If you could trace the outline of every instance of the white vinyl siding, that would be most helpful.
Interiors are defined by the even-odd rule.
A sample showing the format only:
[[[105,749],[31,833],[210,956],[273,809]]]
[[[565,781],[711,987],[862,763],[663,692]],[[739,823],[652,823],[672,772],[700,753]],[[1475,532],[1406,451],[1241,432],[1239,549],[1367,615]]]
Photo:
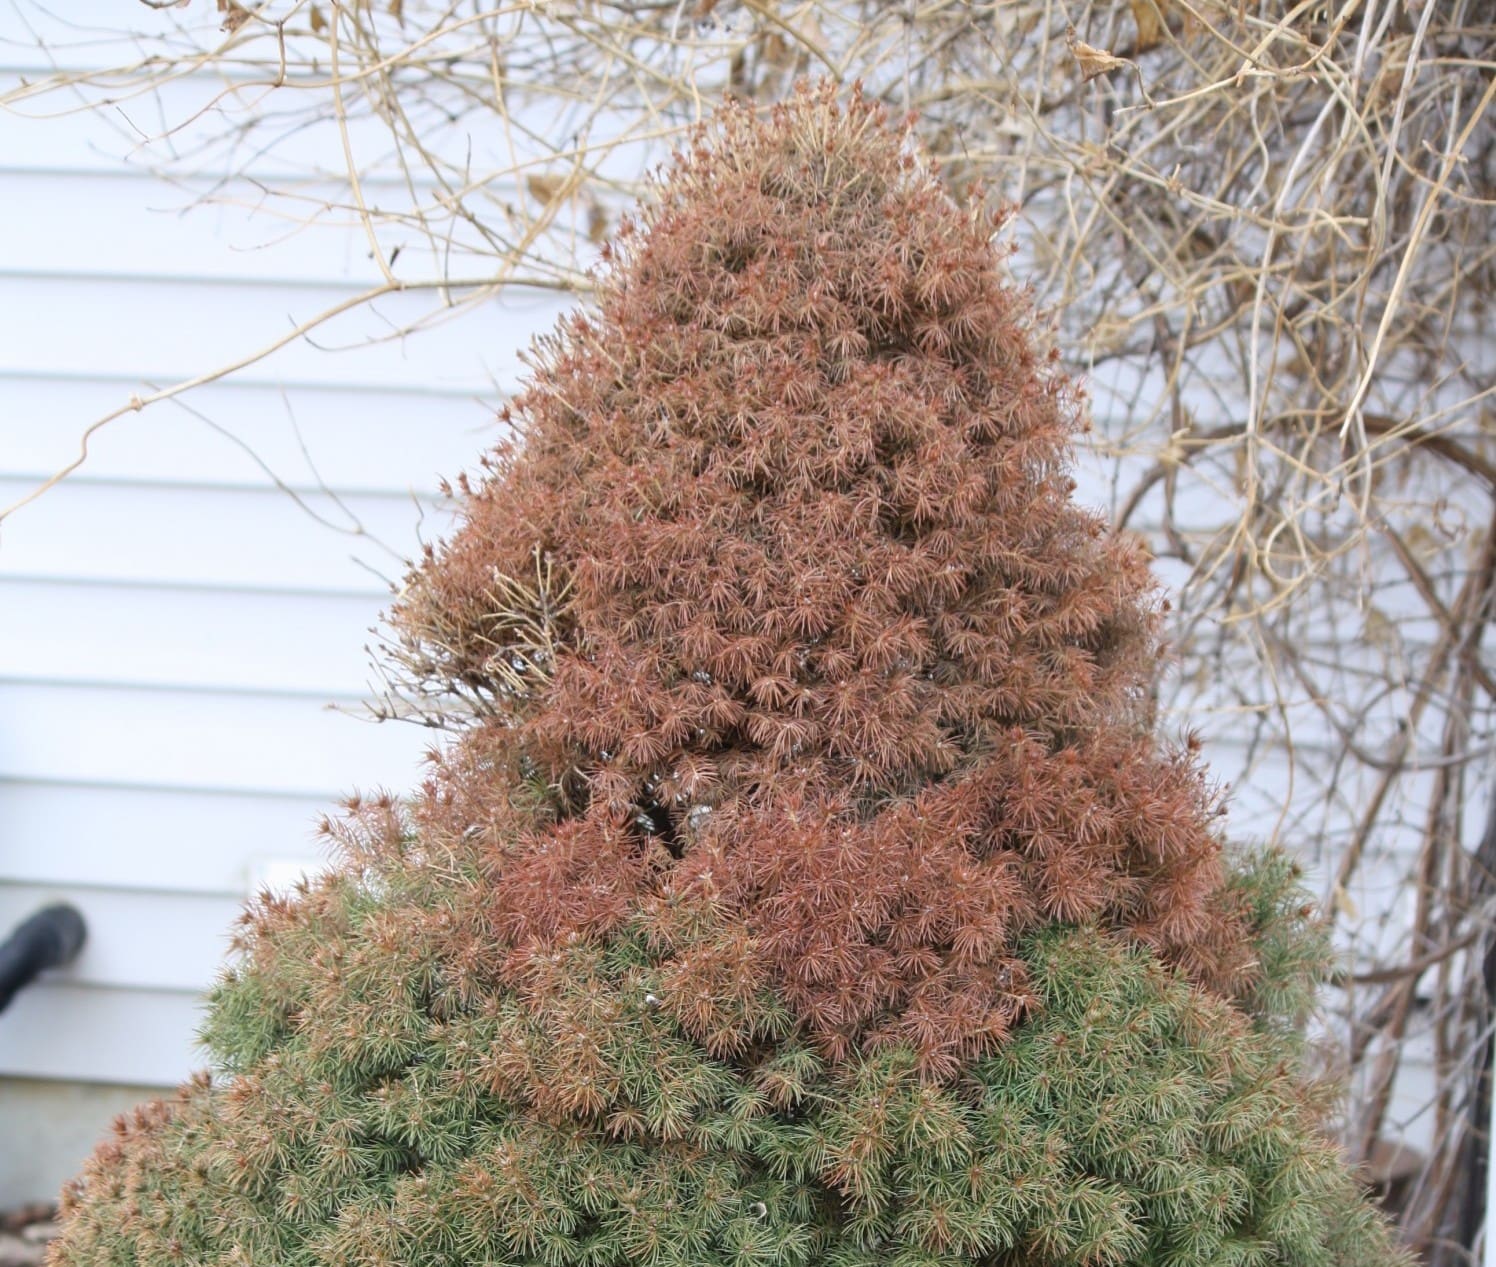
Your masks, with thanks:
[[[403,338],[386,335],[441,311],[435,291],[386,296],[224,381],[113,421],[93,436],[83,468],[0,526],[0,935],[45,902],[66,899],[84,912],[90,938],[77,963],[23,992],[0,1020],[0,1075],[169,1087],[204,1061],[194,1044],[202,994],[222,965],[236,917],[258,876],[322,856],[315,825],[349,791],[415,786],[433,734],[414,725],[374,724],[359,714],[372,678],[366,644],[406,560],[443,533],[449,517],[437,491],[501,436],[494,412],[517,378],[519,353],[569,302],[550,292],[512,287],[503,298]],[[233,199],[189,209],[195,194],[155,178],[134,151],[131,129],[160,127],[151,102],[137,97],[105,117],[81,113],[47,120],[0,111],[0,502],[14,502],[75,456],[87,423],[129,402],[252,353],[380,280],[362,232],[348,220],[307,230]],[[52,5],[64,63],[110,62],[119,46],[91,45],[86,24],[152,21],[148,10]],[[0,8],[0,83],[46,69],[27,24],[39,14],[24,2]],[[218,89],[206,78],[171,86],[167,114]],[[298,191],[312,207],[337,194],[328,181],[302,180]]]

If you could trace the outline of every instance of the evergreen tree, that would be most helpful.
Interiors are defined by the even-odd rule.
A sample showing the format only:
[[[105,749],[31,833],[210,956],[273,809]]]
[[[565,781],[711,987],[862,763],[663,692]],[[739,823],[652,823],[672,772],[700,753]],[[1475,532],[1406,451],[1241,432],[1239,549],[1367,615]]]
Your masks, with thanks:
[[[656,200],[610,250],[596,303],[542,343],[513,415],[522,439],[490,457],[453,538],[414,569],[394,612],[397,658],[425,698],[463,704],[470,719],[414,798],[355,803],[331,831],[342,865],[286,901],[265,896],[244,918],[237,960],[215,992],[205,1030],[217,1070],[121,1123],[67,1194],[55,1267],[182,1263],[375,1267],[727,1267],[1099,1264],[1392,1267],[1401,1257],[1320,1127],[1322,1097],[1300,1081],[1294,1031],[1326,952],[1282,858],[1227,859],[1218,832],[1219,807],[1190,751],[1170,751],[1153,733],[1145,688],[1157,667],[1159,602],[1142,553],[1071,502],[1067,458],[1081,412],[1077,393],[1036,350],[1032,313],[991,245],[988,219],[956,209],[905,137],[868,104],[809,89],[767,120],[730,108],[662,176]]]

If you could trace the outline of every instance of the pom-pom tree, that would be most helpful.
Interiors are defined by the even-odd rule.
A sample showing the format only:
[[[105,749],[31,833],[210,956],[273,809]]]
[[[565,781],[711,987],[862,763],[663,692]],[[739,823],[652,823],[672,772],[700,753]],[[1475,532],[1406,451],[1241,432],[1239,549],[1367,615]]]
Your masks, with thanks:
[[[1218,833],[1219,805],[1190,753],[1155,737],[1146,692],[1157,665],[1157,598],[1143,555],[1072,501],[1066,462],[1081,412],[1076,392],[1037,350],[1031,310],[992,246],[989,219],[954,207],[913,148],[870,104],[808,89],[767,119],[730,107],[663,174],[654,202],[608,251],[595,304],[541,343],[513,414],[519,437],[465,487],[461,526],[414,569],[393,613],[395,658],[421,700],[468,719],[417,796],[359,803],[331,827],[342,864],[286,901],[265,897],[245,916],[237,959],[214,994],[205,1033],[217,1070],[121,1124],[67,1193],[56,1267],[181,1263],[374,1267],[1124,1264],[1386,1267],[1401,1258],[1321,1129],[1322,1097],[1299,1080],[1294,1031],[1325,949],[1282,858],[1227,859]]]

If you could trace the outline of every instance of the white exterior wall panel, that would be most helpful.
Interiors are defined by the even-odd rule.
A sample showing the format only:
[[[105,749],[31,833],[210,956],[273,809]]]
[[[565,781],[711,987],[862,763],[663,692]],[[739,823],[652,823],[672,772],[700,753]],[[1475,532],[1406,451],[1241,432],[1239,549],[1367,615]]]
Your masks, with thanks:
[[[322,856],[314,826],[349,791],[413,786],[433,735],[415,726],[374,724],[358,716],[371,676],[365,644],[408,559],[449,522],[437,489],[500,437],[494,411],[516,379],[519,352],[565,303],[551,292],[517,289],[425,332],[389,340],[390,330],[443,315],[435,291],[386,296],[224,381],[111,422],[94,436],[82,470],[6,521],[0,533],[0,933],[49,900],[69,900],[85,914],[90,939],[78,962],[24,992],[0,1021],[0,1076],[170,1087],[203,1060],[193,1044],[202,994],[222,965],[236,915],[259,876]],[[348,216],[296,233],[290,206],[190,205],[195,195],[153,178],[133,149],[130,118],[152,128],[150,102],[134,99],[108,119],[83,113],[47,119],[0,112],[0,506],[15,502],[75,455],[87,423],[131,401],[253,353],[380,281],[363,236]],[[25,2],[0,9],[0,82],[44,71],[37,32],[69,66],[118,61],[120,48],[87,28],[121,23],[117,5],[50,6],[66,18],[38,27],[42,12]],[[218,86],[207,79],[172,86],[167,112],[207,98]],[[304,207],[325,206],[337,189],[310,177],[300,187]],[[308,137],[302,157],[339,160]]]

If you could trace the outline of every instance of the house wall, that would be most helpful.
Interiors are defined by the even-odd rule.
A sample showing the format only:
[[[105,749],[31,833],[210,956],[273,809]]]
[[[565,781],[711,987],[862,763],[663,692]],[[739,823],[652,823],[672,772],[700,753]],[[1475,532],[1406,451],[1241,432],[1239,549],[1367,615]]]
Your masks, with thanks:
[[[556,295],[521,290],[434,330],[391,341],[384,336],[439,309],[433,295],[394,296],[319,333],[325,351],[299,340],[232,379],[113,421],[91,437],[89,459],[75,475],[5,521],[0,538],[0,937],[39,905],[65,899],[84,913],[90,936],[78,961],[23,992],[0,1020],[0,1207],[53,1195],[118,1109],[186,1077],[204,1059],[194,1045],[203,992],[219,970],[240,905],[261,881],[322,861],[316,821],[350,790],[413,785],[432,735],[414,725],[375,725],[358,714],[369,693],[369,634],[410,556],[441,533],[448,512],[437,489],[500,437],[494,409],[516,377],[516,354],[562,307]],[[132,398],[202,373],[278,339],[295,323],[357,295],[379,276],[360,234],[346,223],[288,236],[288,223],[237,204],[187,207],[196,197],[146,172],[116,114],[36,118],[0,109],[0,506],[23,497],[76,454],[84,427]],[[0,88],[45,69],[29,26],[41,10],[25,4],[0,8]],[[119,54],[74,33],[57,46],[77,62]],[[311,204],[337,194],[328,183],[302,173],[289,178]],[[85,26],[105,5],[50,6]]]

